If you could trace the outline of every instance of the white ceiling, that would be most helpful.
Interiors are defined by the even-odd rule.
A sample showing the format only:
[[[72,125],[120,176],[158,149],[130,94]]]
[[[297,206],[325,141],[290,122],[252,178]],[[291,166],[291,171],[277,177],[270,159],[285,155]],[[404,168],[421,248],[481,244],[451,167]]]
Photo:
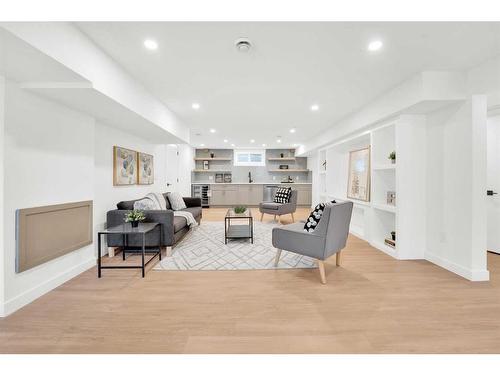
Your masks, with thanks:
[[[150,91],[157,96],[190,127],[192,146],[227,147],[233,142],[237,147],[261,146],[263,142],[269,147],[278,147],[277,136],[281,136],[286,147],[302,143],[412,75],[423,70],[460,70],[468,68],[500,53],[500,23],[253,23],[89,22],[76,25]],[[233,43],[240,37],[248,37],[254,46],[248,54],[237,52]],[[379,52],[367,52],[367,44],[375,39],[383,40],[384,46]],[[158,41],[159,48],[155,51],[146,50],[142,44],[147,37]],[[310,112],[310,106],[316,102],[320,107],[318,112]],[[193,102],[199,102],[201,107],[197,112],[190,107]],[[289,132],[291,127],[298,129],[294,135]],[[209,133],[210,128],[216,129],[216,134]]]

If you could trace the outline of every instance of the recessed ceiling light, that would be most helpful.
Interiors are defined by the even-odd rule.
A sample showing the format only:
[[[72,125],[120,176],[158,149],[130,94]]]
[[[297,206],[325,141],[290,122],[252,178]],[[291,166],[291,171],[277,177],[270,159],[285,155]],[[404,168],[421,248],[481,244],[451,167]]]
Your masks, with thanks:
[[[281,143],[281,139],[277,139],[276,143],[277,141],[277,143]]]
[[[201,147],[205,146],[205,144],[201,143],[203,144],[200,144]]]
[[[296,144],[293,144],[293,147],[298,147],[298,144],[294,143]]]
[[[294,129],[293,127],[291,130],[290,128],[290,133],[295,133],[296,131],[295,127]]]
[[[229,141],[226,139],[224,139],[223,142],[226,143]]]
[[[266,147],[266,146],[265,142],[263,145],[262,143],[262,147]]]
[[[315,104],[314,104],[312,105],[311,106],[311,111],[318,111],[319,109],[319,105]]]
[[[212,128],[211,130],[210,128],[210,133],[215,133],[216,131],[216,130]]]
[[[382,48],[383,44],[382,41],[378,40],[374,40],[368,44],[368,50],[371,51],[376,51]]]
[[[198,103],[193,103],[192,106],[193,109],[198,110],[200,108],[200,104]]]
[[[251,138],[250,143],[254,143],[255,141],[256,140],[252,139]]]
[[[144,42],[144,45],[147,49],[152,50],[156,50],[158,47],[158,43],[154,40],[150,39],[146,39]]]
[[[235,147],[235,144],[231,144],[232,147]]]

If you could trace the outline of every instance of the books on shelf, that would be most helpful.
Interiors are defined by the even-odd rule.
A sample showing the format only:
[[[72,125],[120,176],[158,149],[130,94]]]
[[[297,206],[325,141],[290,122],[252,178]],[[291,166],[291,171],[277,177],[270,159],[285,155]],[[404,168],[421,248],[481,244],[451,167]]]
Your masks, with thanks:
[[[396,242],[390,238],[386,238],[384,241],[385,244],[393,248],[395,248],[396,244]]]

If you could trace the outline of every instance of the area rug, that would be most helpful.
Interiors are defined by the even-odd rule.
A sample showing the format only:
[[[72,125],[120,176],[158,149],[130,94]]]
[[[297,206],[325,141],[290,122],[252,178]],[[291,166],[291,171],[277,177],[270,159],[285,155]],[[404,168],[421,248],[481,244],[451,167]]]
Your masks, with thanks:
[[[276,251],[271,242],[272,228],[278,225],[277,223],[262,223],[254,220],[254,244],[250,244],[250,240],[228,240],[228,244],[224,244],[224,222],[204,222],[192,230],[174,247],[172,256],[163,258],[153,269],[166,271],[179,270],[252,270],[275,269],[308,268],[317,268],[316,262],[312,258],[284,251],[282,252],[278,266],[274,267]]]

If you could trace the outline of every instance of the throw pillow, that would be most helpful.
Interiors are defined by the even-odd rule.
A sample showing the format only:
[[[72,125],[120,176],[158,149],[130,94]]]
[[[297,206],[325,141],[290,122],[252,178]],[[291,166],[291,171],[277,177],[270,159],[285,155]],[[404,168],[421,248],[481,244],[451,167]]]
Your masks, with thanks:
[[[148,210],[156,210],[158,209],[156,203],[149,198],[144,198],[134,202],[133,209],[135,210],[139,210],[143,211]]]
[[[273,202],[274,201],[276,203],[280,203],[284,204],[289,203],[290,198],[292,189],[289,187],[281,187],[276,190],[276,191]]]
[[[319,203],[310,214],[304,225],[304,231],[309,232],[313,232],[316,228],[321,219],[325,207],[325,203]]]
[[[171,206],[172,210],[176,211],[181,210],[187,208],[187,207],[180,193],[176,192],[169,192],[167,196]]]

